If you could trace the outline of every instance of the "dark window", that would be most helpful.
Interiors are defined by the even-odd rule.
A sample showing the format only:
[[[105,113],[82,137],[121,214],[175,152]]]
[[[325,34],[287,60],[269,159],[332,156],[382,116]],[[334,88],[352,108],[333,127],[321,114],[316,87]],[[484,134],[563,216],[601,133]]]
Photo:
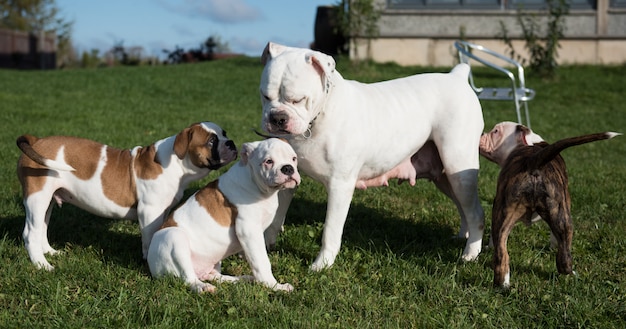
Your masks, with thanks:
[[[389,9],[497,9],[501,8],[506,9],[543,9],[547,8],[547,0],[388,0],[387,5]],[[596,0],[568,0],[571,9],[596,9]],[[626,7],[626,0],[611,0],[611,7]]]
[[[543,9],[547,8],[548,0],[507,0],[506,3],[506,8],[511,9]],[[574,10],[579,9],[596,9],[596,0],[567,0],[571,10],[572,9]]]
[[[388,8],[393,9],[439,9],[462,8],[499,8],[500,6],[501,0],[388,0]]]
[[[615,8],[625,8],[626,6],[626,0],[611,0],[610,3],[610,7]]]

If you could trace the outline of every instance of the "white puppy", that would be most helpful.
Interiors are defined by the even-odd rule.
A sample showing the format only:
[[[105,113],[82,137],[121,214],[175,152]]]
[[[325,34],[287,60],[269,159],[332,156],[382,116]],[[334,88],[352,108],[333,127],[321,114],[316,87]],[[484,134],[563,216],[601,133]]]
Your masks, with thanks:
[[[262,127],[272,135],[286,138],[298,154],[301,170],[324,184],[328,193],[328,202],[321,251],[312,265],[312,270],[319,270],[332,265],[340,249],[342,233],[355,187],[362,187],[388,185],[387,180],[396,178],[414,185],[416,178],[428,178],[455,202],[461,217],[460,237],[468,238],[463,255],[463,260],[474,260],[481,251],[484,217],[477,191],[477,179],[479,166],[478,143],[484,126],[480,103],[468,83],[469,66],[461,63],[448,74],[423,74],[379,83],[367,84],[346,80],[335,69],[334,58],[319,52],[269,43],[265,49],[262,58],[265,67],[261,77],[260,90],[263,108]],[[284,194],[281,198],[281,206],[275,221],[265,234],[268,244],[272,243],[281,226],[292,195]]]
[[[513,150],[521,145],[533,146],[534,144],[544,142],[543,138],[528,128],[524,129],[520,129],[520,124],[514,122],[506,121],[495,125],[491,131],[482,135],[480,139],[479,152],[484,157],[500,166],[504,164],[507,158]]]
[[[279,284],[272,274],[270,261],[265,247],[263,232],[271,223],[278,207],[278,199],[277,192],[282,189],[293,189],[300,183],[300,176],[297,170],[297,156],[289,144],[282,140],[273,138],[258,142],[246,143],[242,146],[241,160],[220,177],[192,195],[184,204],[173,212],[160,230],[155,233],[148,254],[148,263],[153,276],[173,275],[181,278],[196,292],[215,292],[215,287],[202,280],[235,281],[246,277],[234,277],[220,274],[220,264],[222,259],[239,252],[243,251],[252,270],[254,279],[275,290],[291,291],[293,287],[289,284]]]
[[[75,137],[55,136],[40,138],[29,135],[19,136],[17,144],[24,154],[19,158],[17,171],[22,187],[26,216],[23,237],[30,259],[37,267],[52,270],[44,255],[58,253],[48,243],[47,230],[54,200],[60,207],[64,201],[102,217],[138,219],[141,230],[144,259],[152,236],[162,223],[170,208],[182,198],[184,190],[190,182],[203,178],[211,171],[219,168],[235,159],[237,155],[235,144],[218,125],[210,122],[191,124],[176,135],[160,140],[149,146],[123,150],[118,149],[89,140]]]

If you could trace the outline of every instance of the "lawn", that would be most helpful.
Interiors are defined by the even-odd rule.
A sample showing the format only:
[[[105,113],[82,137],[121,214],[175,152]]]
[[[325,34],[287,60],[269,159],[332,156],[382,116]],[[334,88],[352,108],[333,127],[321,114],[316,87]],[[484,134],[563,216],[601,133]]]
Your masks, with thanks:
[[[0,71],[0,156],[0,324],[12,328],[142,327],[289,328],[622,328],[626,327],[626,136],[564,150],[563,156],[568,164],[575,230],[573,249],[575,277],[556,274],[555,252],[549,248],[549,232],[545,223],[515,227],[509,239],[513,287],[507,291],[492,288],[491,251],[485,249],[476,262],[464,263],[459,260],[465,242],[450,239],[460,223],[454,205],[425,180],[412,187],[405,184],[356,192],[346,225],[341,251],[333,268],[315,274],[307,268],[319,250],[326,200],[322,185],[305,176],[290,209],[284,231],[270,257],[277,280],[294,284],[295,292],[282,294],[254,284],[219,284],[216,294],[195,295],[176,279],[153,280],[142,258],[138,225],[131,221],[99,218],[67,204],[54,210],[48,235],[53,246],[65,253],[47,259],[57,268],[52,272],[39,271],[30,263],[21,236],[24,223],[21,190],[14,170],[19,153],[14,141],[20,134],[81,136],[122,148],[148,144],[174,134],[194,121],[214,121],[224,128],[237,144],[258,139],[253,130],[258,128],[261,114],[258,87],[262,66],[257,58],[239,58],[206,63],[171,66],[45,71]],[[533,129],[549,141],[592,132],[611,131],[626,132],[626,66],[561,66],[557,80],[545,81],[531,77],[527,84],[538,92],[530,105]],[[349,80],[376,81],[429,71],[446,72],[449,68],[400,67],[392,64],[353,65],[341,59],[337,67]],[[491,208],[498,168],[482,158],[478,193],[487,214],[485,240],[489,237]],[[483,102],[486,131],[499,121],[516,119],[511,102]],[[250,274],[246,261],[234,256],[224,261],[223,271],[232,274]],[[216,172],[189,187],[188,194],[220,174]],[[479,69],[478,81],[492,82],[499,78]]]

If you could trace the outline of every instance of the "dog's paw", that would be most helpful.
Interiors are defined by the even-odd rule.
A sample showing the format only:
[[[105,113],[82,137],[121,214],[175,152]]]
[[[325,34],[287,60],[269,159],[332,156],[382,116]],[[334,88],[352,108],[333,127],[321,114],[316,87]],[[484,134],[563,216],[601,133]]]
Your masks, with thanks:
[[[329,268],[333,265],[335,258],[329,255],[325,255],[324,252],[320,252],[320,253],[311,266],[311,270],[315,272],[319,272],[325,269]]]
[[[467,243],[462,255],[462,260],[466,262],[473,261],[477,259],[482,249],[482,240],[477,241],[469,243]]]
[[[472,250],[468,251],[467,250],[462,254],[461,259],[465,262],[469,262],[477,260],[478,257],[480,253],[480,249],[476,250]]]
[[[290,292],[294,290],[294,288],[291,284],[287,283],[283,284],[278,283],[271,289],[283,291]]]
[[[55,255],[59,255],[64,253],[63,252],[52,248],[51,247],[45,250],[44,249],[44,254],[51,255],[51,256]]]
[[[198,294],[207,293],[205,292],[214,293],[216,292],[216,287],[211,284],[204,282],[199,281],[201,282],[194,283],[190,285],[190,289]]]
[[[54,267],[48,263],[42,263],[40,262],[36,264],[37,269],[49,271],[53,271],[54,269]]]

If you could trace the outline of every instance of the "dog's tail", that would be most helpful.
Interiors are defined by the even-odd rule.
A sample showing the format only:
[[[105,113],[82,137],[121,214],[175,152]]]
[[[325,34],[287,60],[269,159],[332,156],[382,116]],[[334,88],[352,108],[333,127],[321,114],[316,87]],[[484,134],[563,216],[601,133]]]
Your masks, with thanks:
[[[462,76],[463,78],[467,78],[469,75],[470,71],[470,67],[468,64],[464,63],[459,63],[461,64],[457,64],[450,72],[450,74]]]
[[[618,136],[622,133],[609,132],[602,133],[598,133],[574,137],[563,139],[549,145],[536,154],[537,161],[534,162],[537,168],[541,167],[549,162],[556,157],[559,153],[565,149],[570,147],[592,142],[601,140],[610,139],[616,136]]]
[[[51,169],[63,171],[75,171],[75,169],[68,165],[54,160],[48,159],[44,157],[32,148],[32,146],[38,139],[37,137],[30,135],[22,135],[16,139],[16,144],[25,155],[40,165]]]

